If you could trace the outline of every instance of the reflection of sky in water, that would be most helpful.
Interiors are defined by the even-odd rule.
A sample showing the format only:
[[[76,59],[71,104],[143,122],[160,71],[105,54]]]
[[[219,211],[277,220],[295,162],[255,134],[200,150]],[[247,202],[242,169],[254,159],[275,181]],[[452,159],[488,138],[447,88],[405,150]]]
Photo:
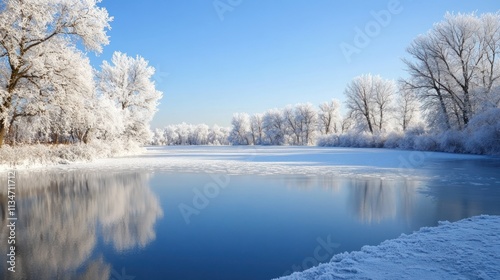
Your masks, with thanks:
[[[139,279],[267,279],[281,275],[314,254],[319,238],[325,239],[330,235],[332,241],[341,244],[334,253],[358,250],[364,245],[375,245],[384,240],[397,237],[402,233],[409,233],[423,226],[435,226],[438,220],[455,220],[480,214],[500,214],[500,162],[494,160],[444,161],[427,162],[416,169],[417,177],[402,176],[341,178],[330,176],[303,176],[283,175],[261,176],[231,176],[229,184],[197,215],[191,216],[191,223],[187,225],[179,210],[179,203],[192,204],[195,189],[201,189],[213,179],[207,174],[135,173],[119,173],[99,172],[80,174],[76,172],[61,174],[19,174],[18,192],[19,225],[17,232],[19,245],[16,277],[7,279],[109,279],[113,270],[119,274],[125,269],[126,273]],[[1,239],[6,240],[5,214],[2,213]],[[4,210],[6,198],[2,195],[1,204]],[[3,253],[0,261],[5,264]]]

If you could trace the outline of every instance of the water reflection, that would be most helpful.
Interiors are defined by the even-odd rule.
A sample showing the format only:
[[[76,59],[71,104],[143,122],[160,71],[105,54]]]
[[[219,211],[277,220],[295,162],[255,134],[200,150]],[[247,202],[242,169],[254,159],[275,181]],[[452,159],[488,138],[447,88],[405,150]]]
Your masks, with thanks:
[[[4,275],[8,275],[9,279],[109,279],[111,267],[102,256],[97,254],[95,249],[101,236],[104,243],[111,246],[117,251],[121,251],[144,247],[155,238],[155,222],[163,215],[159,200],[149,188],[149,175],[143,174],[63,173],[65,174],[43,174],[29,175],[20,174],[18,178],[16,198],[18,217],[16,232],[16,273],[6,273],[6,265],[5,254],[1,254]],[[2,212],[1,221],[0,240],[7,240],[8,233],[6,214]],[[0,196],[0,208],[6,209],[7,198],[4,191]]]
[[[371,179],[360,179],[352,180],[348,189],[349,195],[349,201],[348,206],[352,208],[352,212],[360,222],[367,223],[380,222],[384,220],[395,219],[397,215],[404,217],[411,217],[416,207],[415,202],[415,198],[417,194],[417,190],[420,185],[418,181],[400,180],[386,180],[378,178]]]
[[[366,224],[377,223],[387,220],[399,218],[408,219],[413,215],[416,210],[416,198],[420,189],[426,184],[422,181],[412,180],[406,178],[398,179],[387,179],[374,177],[356,178],[349,179],[326,176],[287,176],[283,180],[288,189],[292,190],[294,189],[307,192],[319,188],[336,196],[341,196],[344,192],[346,195],[346,206],[348,211],[359,221]]]
[[[375,245],[387,239],[397,238],[401,233],[410,233],[424,226],[435,226],[438,220],[454,220],[480,214],[500,214],[500,179],[499,174],[500,162],[484,164],[476,160],[470,163],[436,162],[411,171],[412,177],[395,171],[387,170],[375,177],[365,174],[349,177],[328,176],[276,175],[263,176],[245,175],[232,176],[229,184],[187,225],[178,208],[179,203],[192,203],[195,189],[203,188],[211,178],[205,174],[156,173],[154,177],[141,173],[123,173],[109,174],[102,171],[90,172],[31,174],[19,174],[17,199],[19,212],[18,245],[15,274],[6,273],[5,249],[8,231],[5,211],[1,213],[0,244],[1,279],[107,279],[120,274],[122,268],[139,279],[268,279],[281,275],[295,265],[314,255],[318,237],[332,236],[332,242],[342,244],[336,252],[359,250],[363,245]],[[0,210],[6,211],[6,198],[5,189],[0,189]],[[159,219],[162,215],[160,201],[169,215],[169,219]]]
[[[298,189],[306,191],[319,187],[327,191],[335,192],[339,192],[343,186],[344,182],[332,176],[305,176],[287,176],[283,178],[283,180],[288,189]]]

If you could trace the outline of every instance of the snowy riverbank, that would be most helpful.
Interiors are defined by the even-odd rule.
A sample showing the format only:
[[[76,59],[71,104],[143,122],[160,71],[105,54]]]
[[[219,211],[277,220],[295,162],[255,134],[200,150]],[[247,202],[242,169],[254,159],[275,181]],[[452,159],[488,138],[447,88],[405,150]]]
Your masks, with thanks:
[[[85,162],[92,162],[98,159],[109,158],[131,155],[138,155],[142,154],[147,150],[133,143],[125,144],[122,142],[111,143],[104,144],[94,143],[93,144],[51,145],[38,144],[34,145],[3,146],[0,150],[0,170],[15,169],[28,169],[51,168],[56,168],[60,166]]]
[[[497,279],[500,274],[500,267],[498,263],[500,259],[500,216],[488,216],[482,215],[452,223],[448,222],[442,222],[436,227],[427,227],[409,235],[402,235],[396,239],[386,241],[377,246],[365,246],[359,251],[335,255],[329,263],[323,264],[302,272],[298,272],[286,277],[279,278],[280,280],[339,279]]]

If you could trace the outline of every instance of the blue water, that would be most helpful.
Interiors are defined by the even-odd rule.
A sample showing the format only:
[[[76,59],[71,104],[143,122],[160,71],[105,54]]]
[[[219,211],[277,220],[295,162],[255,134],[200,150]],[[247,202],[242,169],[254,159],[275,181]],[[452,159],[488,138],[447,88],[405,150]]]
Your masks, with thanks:
[[[335,254],[347,251],[359,250],[363,245],[375,245],[387,239],[395,238],[404,233],[410,233],[424,226],[435,226],[440,219],[453,221],[480,214],[500,214],[500,159],[462,160],[428,162],[417,170],[417,177],[387,176],[387,170],[382,178],[302,176],[285,175],[261,176],[190,174],[155,173],[150,171],[120,172],[87,171],[36,173],[18,173],[17,203],[19,218],[16,231],[17,243],[16,273],[7,272],[4,252],[0,258],[3,264],[2,279],[267,279],[277,277],[327,261]],[[2,243],[1,248],[6,250],[7,231],[4,225],[0,231]],[[6,209],[6,197],[2,193],[1,208]],[[2,221],[6,224],[6,214],[2,211]]]

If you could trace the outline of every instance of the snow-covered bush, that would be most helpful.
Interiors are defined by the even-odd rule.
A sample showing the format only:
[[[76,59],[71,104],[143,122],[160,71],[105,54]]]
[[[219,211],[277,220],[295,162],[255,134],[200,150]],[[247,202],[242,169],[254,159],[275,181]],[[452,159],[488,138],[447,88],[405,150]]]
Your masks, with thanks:
[[[478,154],[492,154],[496,155],[500,154],[500,108],[492,108],[475,116],[470,122],[467,128],[464,132],[464,145],[467,152]]]
[[[89,161],[101,158],[106,158],[116,156],[123,156],[137,154],[145,151],[137,143],[132,141],[127,143],[122,141],[118,141],[111,143],[102,143],[95,141],[88,144],[81,143],[69,145],[60,144],[56,145],[37,144],[33,145],[22,145],[14,146],[4,145],[0,151],[0,166],[35,166],[59,164],[63,164],[71,162]]]
[[[406,139],[404,134],[395,132],[392,132],[388,134],[384,143],[384,148],[389,148],[393,149],[400,148],[406,149],[402,146],[406,146],[404,144]]]
[[[429,151],[439,151],[439,143],[436,136],[431,134],[423,134],[415,137],[414,141],[414,145],[412,149],[416,150]]]
[[[439,150],[444,152],[455,153],[461,153],[465,152],[464,145],[463,137],[463,133],[459,131],[453,130],[448,130],[438,135],[439,146]]]
[[[331,134],[329,135],[320,135],[317,139],[317,146],[324,147],[332,147],[339,146],[339,135],[337,134]]]

